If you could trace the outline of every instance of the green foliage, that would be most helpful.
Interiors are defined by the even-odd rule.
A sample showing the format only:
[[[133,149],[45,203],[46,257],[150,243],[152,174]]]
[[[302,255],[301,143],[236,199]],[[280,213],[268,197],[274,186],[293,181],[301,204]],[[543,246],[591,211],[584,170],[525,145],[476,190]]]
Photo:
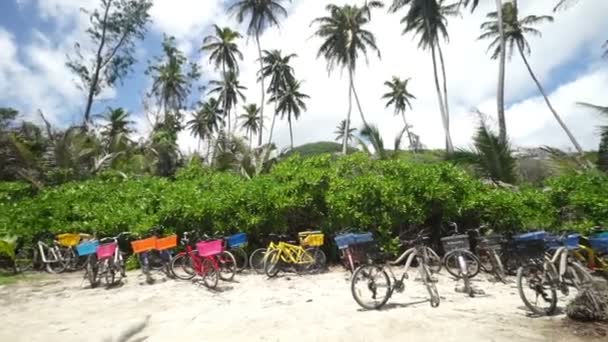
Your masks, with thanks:
[[[12,201],[16,201],[22,198],[31,196],[33,194],[31,186],[25,183],[19,182],[0,182],[0,203],[7,203]]]
[[[254,241],[272,232],[292,234],[307,229],[321,229],[330,234],[345,227],[356,227],[375,232],[386,251],[398,248],[394,237],[410,227],[438,227],[441,222],[455,220],[465,227],[474,227],[484,223],[499,231],[517,231],[525,229],[548,229],[561,227],[588,228],[593,224],[606,224],[608,215],[608,176],[600,173],[569,175],[549,180],[550,189],[523,188],[518,190],[498,189],[479,182],[457,167],[449,164],[419,164],[401,160],[377,161],[362,153],[356,153],[345,157],[336,158],[328,154],[306,158],[293,156],[275,165],[269,173],[249,179],[233,172],[219,172],[208,168],[195,158],[170,181],[162,178],[148,177],[126,179],[117,175],[105,173],[93,180],[68,183],[58,187],[44,189],[34,197],[28,197],[25,186],[13,183],[1,183],[3,197],[16,196],[10,201],[0,201],[0,233],[21,236],[32,242],[41,232],[97,232],[98,236],[112,235],[125,230],[141,233],[156,225],[163,225],[171,231],[197,230],[206,233],[228,234],[241,231],[251,234]],[[566,218],[564,212],[575,213]]]
[[[302,158],[315,156],[329,153],[333,153],[332,154],[341,152],[342,148],[341,144],[336,143],[332,142],[316,142],[295,147],[287,152],[284,156],[290,156],[295,154],[299,154]],[[353,148],[349,148],[349,153],[357,151]],[[357,129],[353,129],[352,128],[353,132]]]

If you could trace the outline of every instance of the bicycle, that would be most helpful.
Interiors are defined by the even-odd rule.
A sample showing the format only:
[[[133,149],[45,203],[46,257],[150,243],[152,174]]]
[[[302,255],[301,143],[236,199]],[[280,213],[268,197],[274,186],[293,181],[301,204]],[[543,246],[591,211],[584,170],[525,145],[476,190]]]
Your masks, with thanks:
[[[201,242],[197,243],[197,251],[192,248],[189,236],[194,232],[185,232],[180,240],[180,244],[185,247],[185,251],[181,252],[174,256],[171,262],[171,271],[178,279],[185,280],[191,280],[197,275],[202,278],[204,285],[208,288],[212,289],[216,288],[220,274],[218,263],[214,256],[223,252],[223,242],[219,240],[208,242]]]
[[[595,227],[591,229],[592,235],[590,236],[581,236],[578,249],[571,251],[574,258],[593,272],[600,274],[608,275],[608,232],[602,232],[602,227]]]
[[[122,232],[114,237],[103,238],[99,240],[99,245],[96,250],[96,255],[97,259],[96,266],[98,270],[98,277],[105,277],[105,282],[107,286],[112,286],[121,282],[123,277],[126,277],[126,273],[123,255],[125,254],[120,249],[118,245],[119,239],[124,236],[130,235],[130,232]]]
[[[403,292],[405,288],[404,280],[409,278],[408,272],[414,260],[416,260],[420,277],[430,295],[430,305],[435,308],[439,306],[440,302],[440,298],[429,268],[429,260],[427,251],[427,247],[425,243],[429,238],[420,231],[414,240],[408,241],[401,241],[402,246],[414,245],[413,250],[408,249],[404,252],[394,261],[381,265],[365,264],[358,267],[353,274],[351,281],[351,293],[356,302],[362,307],[369,310],[379,309],[386,304],[394,292]],[[404,272],[398,280],[390,267],[402,263],[405,259]],[[362,290],[371,295],[371,303],[366,302]],[[385,293],[379,294],[377,291],[385,289]],[[362,289],[357,287],[360,282],[363,283]]]
[[[172,257],[171,249],[177,246],[177,235],[172,235],[162,238],[155,237],[160,234],[162,227],[152,227],[147,235],[151,235],[151,237],[130,242],[134,253],[138,255],[140,265],[148,284],[153,284],[155,280],[152,275],[152,271],[162,271],[167,277],[172,278],[174,277],[170,267]]]
[[[242,272],[248,265],[249,258],[244,248],[247,244],[247,234],[243,233],[239,233],[232,235],[225,238],[226,246],[227,250],[233,255],[235,259],[236,269],[237,272]]]
[[[480,230],[487,229],[487,226],[478,227],[480,228],[468,230],[474,233],[474,238],[476,245],[474,250],[480,261],[480,267],[484,271],[495,275],[496,279],[506,284],[507,282],[505,270],[499,254],[502,248],[501,247],[505,240],[503,236],[498,234],[490,235],[482,235]]]
[[[324,244],[324,234],[320,231],[306,231],[298,233],[299,241],[301,246],[307,250],[313,256],[314,262],[313,266],[308,270],[311,272],[319,272],[326,266],[327,258],[325,254],[321,248]]]
[[[350,271],[351,274],[354,273],[355,269],[365,262],[366,252],[366,247],[373,242],[373,237],[371,233],[352,233],[352,229],[346,229],[339,232],[333,237],[340,254],[340,258],[345,268]]]
[[[580,264],[574,259],[573,251],[579,247],[580,234],[572,234],[564,233],[560,236],[546,236],[545,241],[549,251],[553,251],[553,255],[549,254],[546,258],[545,262],[553,275],[555,284],[566,297],[569,293],[568,285],[574,287],[578,290],[592,282],[592,275]]]
[[[78,255],[86,258],[85,275],[84,273],[83,279],[87,279],[89,281],[91,288],[95,288],[98,284],[98,273],[99,269],[97,257],[97,248],[100,242],[95,239],[91,239],[91,240],[80,243],[76,248]]]
[[[269,234],[269,242],[267,248],[259,248],[255,250],[251,254],[249,258],[249,265],[256,273],[260,274],[264,274],[264,261],[266,253],[273,250],[277,248],[279,241],[289,242],[289,238],[287,235]]]
[[[320,256],[318,248],[305,248],[302,246],[280,241],[275,245],[270,245],[264,257],[264,273],[270,278],[275,277],[280,270],[284,269],[288,266],[290,266],[299,274],[307,273],[314,269],[315,265],[319,265],[321,260],[314,259]]]
[[[458,235],[458,227],[456,223],[452,222],[448,225],[454,228],[451,236],[442,237],[441,240],[445,254],[443,258],[443,264],[448,272],[457,279],[463,279],[464,285],[464,290],[470,297],[474,297],[475,293],[470,283],[470,279],[474,278],[479,272],[480,266],[480,262],[476,255],[471,252],[470,251],[469,235],[465,234]]]

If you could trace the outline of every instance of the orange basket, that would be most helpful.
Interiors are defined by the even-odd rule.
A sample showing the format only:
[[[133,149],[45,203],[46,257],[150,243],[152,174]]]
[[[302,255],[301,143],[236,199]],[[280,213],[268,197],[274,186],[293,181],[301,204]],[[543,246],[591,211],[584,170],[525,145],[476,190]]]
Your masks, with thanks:
[[[169,249],[174,248],[177,246],[177,235],[173,235],[166,237],[157,239],[156,242],[156,249],[160,251]]]
[[[130,242],[134,253],[137,254],[150,251],[151,250],[156,249],[156,244],[157,238],[155,237]]]

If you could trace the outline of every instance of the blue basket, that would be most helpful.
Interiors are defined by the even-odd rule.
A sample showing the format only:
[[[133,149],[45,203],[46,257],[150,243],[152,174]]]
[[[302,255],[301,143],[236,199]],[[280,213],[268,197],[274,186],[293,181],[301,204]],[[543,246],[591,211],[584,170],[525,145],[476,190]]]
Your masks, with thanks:
[[[372,233],[362,233],[360,234],[353,234],[354,236],[354,244],[361,244],[371,242],[373,242],[373,237]]]
[[[227,238],[227,242],[229,247],[241,247],[247,244],[248,239],[247,238],[247,234],[245,233],[237,233]]]
[[[564,245],[569,249],[575,249],[579,248],[580,239],[581,235],[579,234],[570,234],[565,238],[564,243]]]
[[[594,238],[608,238],[608,232],[600,232],[602,233],[595,234],[591,237]]]
[[[543,231],[535,231],[537,232],[532,232],[518,235],[513,237],[513,240],[518,241],[542,240],[544,240],[547,234]]]
[[[557,236],[549,234],[546,234],[543,239],[545,243],[545,248],[549,250],[553,250],[563,246],[563,240],[562,240]],[[537,240],[537,239],[521,239],[518,241],[524,241]]]
[[[95,240],[93,241],[87,241],[79,244],[76,248],[77,252],[79,256],[85,256],[93,254],[95,254],[98,246],[99,246],[99,242]]]
[[[339,249],[345,249],[347,248],[355,242],[355,237],[354,239],[355,234],[348,233],[346,234],[335,235],[334,239],[336,243],[336,244]]]
[[[591,237],[593,238],[589,238],[589,242],[592,248],[601,253],[608,253],[608,237]]]

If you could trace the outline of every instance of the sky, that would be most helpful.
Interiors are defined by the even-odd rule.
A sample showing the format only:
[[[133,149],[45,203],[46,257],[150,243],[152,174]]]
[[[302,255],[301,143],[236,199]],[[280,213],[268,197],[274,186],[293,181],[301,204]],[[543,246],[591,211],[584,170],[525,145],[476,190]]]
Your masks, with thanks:
[[[100,0],[0,0],[0,106],[19,109],[25,119],[38,121],[37,110],[41,110],[53,124],[64,127],[81,121],[86,95],[75,86],[74,77],[65,66],[66,56],[72,52],[75,42],[86,42],[87,16],[80,9],[93,9]],[[608,59],[602,59],[602,44],[608,39],[607,0],[583,0],[566,11],[551,13],[555,0],[519,1],[521,15],[554,15],[556,21],[536,27],[543,33],[541,37],[528,37],[532,50],[530,64],[549,95],[553,105],[585,149],[596,149],[599,141],[597,125],[605,124],[606,119],[576,104],[581,101],[608,106]],[[404,124],[380,97],[387,91],[383,83],[395,76],[410,78],[409,89],[416,97],[406,116],[424,145],[431,148],[443,148],[444,138],[434,84],[430,53],[419,49],[413,35],[403,35],[400,20],[404,13],[389,14],[386,9],[374,10],[368,29],[375,34],[381,55],[370,54],[367,63],[363,57],[357,64],[355,83],[367,121],[378,125],[386,145],[390,146]],[[260,38],[263,49],[281,49],[285,54],[294,53],[298,55],[293,61],[296,77],[303,81],[303,91],[309,95],[307,110],[294,125],[295,145],[324,140],[335,140],[335,126],[346,117],[348,102],[347,73],[338,70],[328,73],[325,60],[316,56],[321,40],[312,36],[311,20],[326,14],[326,4],[364,3],[358,0],[294,0],[284,2],[289,15],[281,21],[281,28],[268,28]],[[150,59],[160,54],[163,34],[175,36],[179,46],[191,60],[201,63],[204,82],[219,76],[199,49],[204,37],[212,33],[211,25],[229,26],[245,34],[245,27],[225,12],[232,0],[154,0],[147,38],[138,44],[136,54],[138,62],[122,85],[104,91],[94,105],[93,112],[99,115],[109,107],[124,107],[132,113],[139,135],[146,135],[152,127],[144,111],[143,98],[151,83],[144,73]],[[498,63],[488,57],[486,41],[477,41],[486,14],[494,9],[494,1],[483,1],[476,12],[463,11],[462,16],[448,19],[449,41],[443,43],[447,74],[452,136],[456,147],[468,148],[478,121],[471,109],[478,108],[495,122]],[[506,96],[508,133],[514,147],[552,146],[572,151],[572,146],[545,103],[517,53],[507,63]],[[246,103],[260,103],[260,88],[256,81],[257,51],[254,40],[244,37],[239,43],[245,59],[241,62],[240,83],[248,87]],[[275,130],[276,143],[283,148],[290,143],[287,123],[279,120]],[[197,140],[184,130],[179,137],[180,148],[186,153],[197,149]],[[362,127],[358,112],[353,111],[353,127]],[[267,123],[271,117],[271,105],[265,111]],[[207,95],[196,93],[195,98],[204,100]]]

